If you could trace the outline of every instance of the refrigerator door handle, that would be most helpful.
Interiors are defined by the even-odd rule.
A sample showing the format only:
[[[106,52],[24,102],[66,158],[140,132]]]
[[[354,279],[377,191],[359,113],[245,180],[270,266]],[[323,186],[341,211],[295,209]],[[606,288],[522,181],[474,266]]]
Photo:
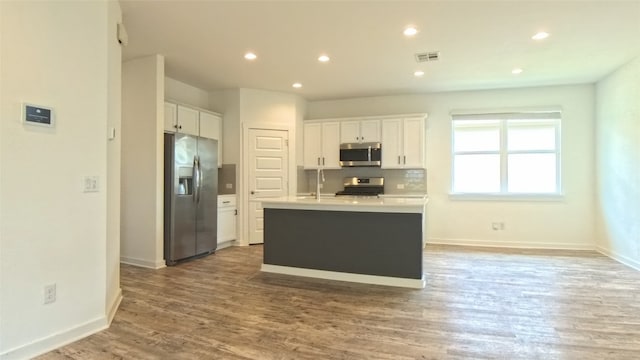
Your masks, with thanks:
[[[199,167],[197,155],[195,155],[193,161],[192,173],[193,185],[193,203],[197,203],[199,199],[200,182],[199,171]]]
[[[200,203],[201,194],[202,190],[203,179],[203,175],[201,167],[200,160],[199,156],[197,156],[197,160],[198,178],[198,186],[197,199],[197,203]]]

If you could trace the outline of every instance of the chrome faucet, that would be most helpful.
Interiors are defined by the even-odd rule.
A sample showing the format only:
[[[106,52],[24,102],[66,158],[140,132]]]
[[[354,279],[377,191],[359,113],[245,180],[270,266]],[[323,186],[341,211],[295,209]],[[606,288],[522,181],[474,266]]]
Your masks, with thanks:
[[[321,179],[323,183],[325,182],[325,178],[323,169],[319,168],[317,170],[316,189],[316,199],[319,200],[320,200],[320,181]]]

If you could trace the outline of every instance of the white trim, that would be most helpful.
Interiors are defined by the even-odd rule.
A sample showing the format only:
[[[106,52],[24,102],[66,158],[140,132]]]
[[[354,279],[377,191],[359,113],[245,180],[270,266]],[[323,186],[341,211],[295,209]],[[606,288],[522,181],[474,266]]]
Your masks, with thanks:
[[[120,263],[141,267],[154,269],[158,269],[166,267],[166,263],[162,260],[155,260],[157,261],[141,259],[131,257],[121,256],[120,259]]]
[[[380,115],[375,115],[369,116],[365,115],[352,117],[324,118],[304,119],[303,121],[304,123],[309,122],[338,121],[338,122],[345,121],[371,120],[397,119],[400,118],[419,117],[425,119],[428,117],[428,113],[410,113],[406,114],[402,114]]]
[[[426,282],[423,274],[422,279],[413,279],[393,277],[370,275],[359,274],[339,272],[311,269],[283,266],[268,264],[262,264],[261,271],[271,273],[323,279],[341,281],[369,284],[409,288],[424,289]]]
[[[505,193],[489,193],[485,194],[467,193],[449,193],[449,200],[460,201],[514,201],[537,202],[562,202],[566,199],[564,194],[545,194],[543,193],[539,194]]]
[[[451,109],[449,115],[452,117],[456,115],[467,115],[490,114],[520,113],[535,113],[558,112],[563,112],[563,108],[560,106],[551,106],[547,107],[534,107],[492,108],[470,109]]]
[[[524,249],[540,249],[563,250],[595,250],[595,244],[557,243],[546,243],[544,242],[538,243],[514,241],[503,241],[474,239],[452,239],[432,238],[428,238],[426,244],[429,245],[447,245],[464,246],[487,247],[517,248]]]
[[[110,326],[111,323],[120,305],[123,298],[122,294],[122,290],[123,289],[119,288],[111,302],[109,308],[107,315],[107,321]]]
[[[95,333],[108,328],[109,325],[104,315],[95,319],[76,326],[64,331],[52,334],[24,345],[8,350],[0,355],[0,360],[21,359],[29,359],[84,338]]]
[[[622,264],[632,268],[636,270],[640,271],[640,261],[637,261],[626,256],[612,251],[601,246],[597,244],[596,251]]]

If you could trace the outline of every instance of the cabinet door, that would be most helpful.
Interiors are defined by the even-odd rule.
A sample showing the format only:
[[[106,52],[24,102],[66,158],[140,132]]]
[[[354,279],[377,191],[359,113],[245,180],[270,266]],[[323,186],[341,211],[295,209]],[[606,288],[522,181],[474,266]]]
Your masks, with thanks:
[[[360,142],[381,142],[380,124],[380,120],[364,120],[360,122]]]
[[[344,121],[340,123],[340,143],[349,143],[360,142],[360,121]]]
[[[204,112],[200,112],[199,131],[200,136],[203,137],[218,140],[218,167],[222,167],[222,148],[221,125],[221,118],[217,115]]]
[[[178,105],[177,117],[178,121],[178,132],[191,135],[198,136],[199,134],[198,128],[199,120],[199,111],[193,109]]]
[[[410,118],[404,119],[403,133],[403,140],[404,144],[403,149],[404,155],[403,164],[405,168],[425,168],[424,162],[425,156],[424,151],[425,147],[424,142],[425,134],[424,119],[420,117],[418,118]]]
[[[164,102],[164,128],[165,132],[176,132],[177,120],[177,105],[172,103]]]
[[[322,125],[322,166],[327,169],[340,169],[339,160],[339,155],[341,126],[339,122],[324,122]]]
[[[217,242],[218,244],[236,239],[236,214],[235,216],[236,208],[218,208],[218,219]]]
[[[403,166],[402,139],[402,119],[386,119],[382,121],[382,137],[381,141],[382,145],[382,156],[381,167],[389,169],[398,168],[402,168]]]
[[[303,137],[304,137],[303,150],[303,165],[305,169],[316,169],[321,165],[322,149],[322,123],[312,123],[310,124],[304,124]]]

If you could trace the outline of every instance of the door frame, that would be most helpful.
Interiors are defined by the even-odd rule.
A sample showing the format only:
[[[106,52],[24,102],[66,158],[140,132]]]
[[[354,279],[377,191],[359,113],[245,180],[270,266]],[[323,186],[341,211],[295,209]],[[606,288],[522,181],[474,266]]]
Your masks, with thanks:
[[[297,184],[296,141],[295,127],[284,124],[274,124],[257,122],[249,124],[243,123],[242,127],[240,155],[242,165],[238,169],[239,188],[238,197],[238,224],[240,225],[239,238],[236,245],[245,246],[249,246],[249,219],[248,215],[249,207],[249,199],[248,195],[249,189],[248,185],[249,163],[248,139],[250,130],[272,130],[287,131],[288,135],[288,152],[287,150],[288,162],[287,191],[288,195],[295,194]]]

